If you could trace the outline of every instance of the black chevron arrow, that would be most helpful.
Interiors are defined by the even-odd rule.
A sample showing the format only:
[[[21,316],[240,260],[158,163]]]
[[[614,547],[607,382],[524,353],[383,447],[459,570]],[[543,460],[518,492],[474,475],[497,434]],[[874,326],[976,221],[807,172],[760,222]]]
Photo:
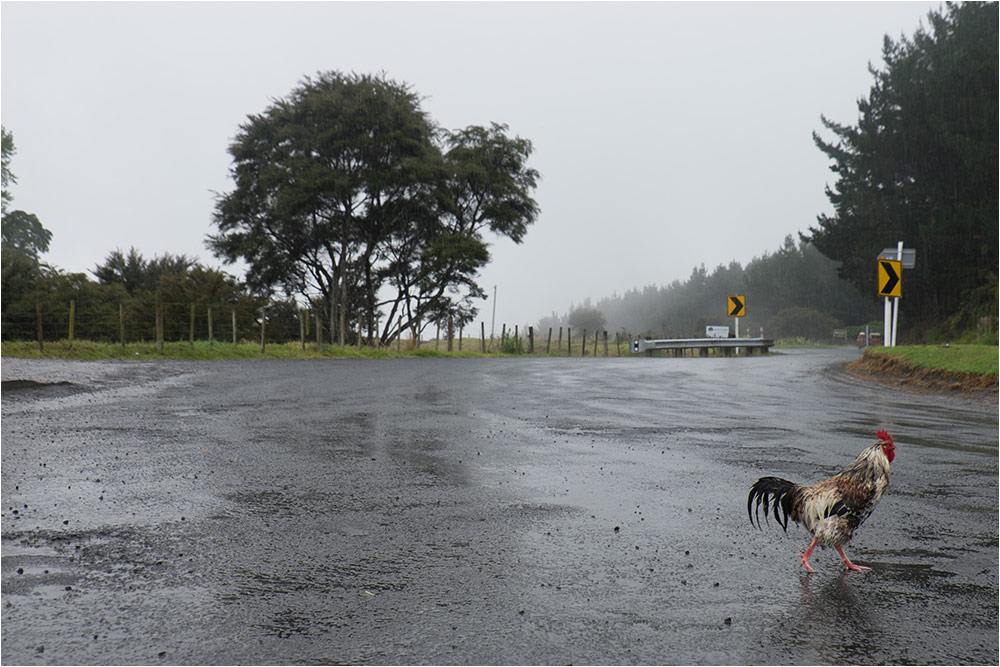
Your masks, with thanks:
[[[887,280],[881,291],[882,294],[891,294],[899,280],[899,278],[891,262],[882,261],[881,264],[887,276]]]
[[[730,310],[730,315],[734,316],[738,316],[743,309],[744,305],[738,298],[734,297],[730,297],[730,301],[732,302],[732,307]]]

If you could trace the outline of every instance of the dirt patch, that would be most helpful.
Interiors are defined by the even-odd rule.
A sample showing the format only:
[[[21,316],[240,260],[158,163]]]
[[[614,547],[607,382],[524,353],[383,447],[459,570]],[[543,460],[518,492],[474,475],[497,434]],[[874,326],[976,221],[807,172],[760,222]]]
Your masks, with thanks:
[[[884,354],[873,354],[866,350],[861,358],[845,365],[848,372],[855,377],[914,392],[955,394],[973,398],[998,400],[998,376],[963,372],[958,372],[914,366],[904,359]]]

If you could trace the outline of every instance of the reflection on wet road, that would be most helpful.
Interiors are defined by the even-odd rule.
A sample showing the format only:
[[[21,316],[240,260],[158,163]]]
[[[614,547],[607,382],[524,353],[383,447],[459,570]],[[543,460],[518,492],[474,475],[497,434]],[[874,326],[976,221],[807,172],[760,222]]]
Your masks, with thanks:
[[[852,380],[837,365],[856,356],[854,350],[826,350],[733,359],[485,359],[364,361],[93,363],[3,360],[5,385],[2,400],[3,661],[13,664],[430,663],[439,664],[998,663],[998,424],[996,403],[908,394]],[[898,446],[889,491],[847,550],[869,572],[845,574],[831,549],[813,554],[814,575],[797,570],[797,555],[810,541],[801,527],[752,529],[745,510],[748,485],[766,473],[810,484],[834,473],[867,445],[880,427],[891,431]]]

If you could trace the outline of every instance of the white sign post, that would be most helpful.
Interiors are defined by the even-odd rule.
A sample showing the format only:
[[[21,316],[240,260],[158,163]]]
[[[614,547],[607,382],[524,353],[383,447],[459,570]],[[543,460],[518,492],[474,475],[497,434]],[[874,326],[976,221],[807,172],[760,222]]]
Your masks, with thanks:
[[[899,282],[902,273],[897,270],[914,268],[916,251],[908,248],[904,250],[903,241],[898,241],[896,248],[885,248],[879,255],[879,260],[891,260],[899,263],[894,267],[885,262],[880,262],[880,283],[884,273],[886,279],[885,284],[880,284],[879,288],[880,293],[885,294],[884,301],[884,333],[883,344],[892,347],[896,347],[899,307],[899,296],[889,296],[888,293],[896,286],[895,293],[899,294]],[[870,341],[866,340],[866,344],[870,344]]]

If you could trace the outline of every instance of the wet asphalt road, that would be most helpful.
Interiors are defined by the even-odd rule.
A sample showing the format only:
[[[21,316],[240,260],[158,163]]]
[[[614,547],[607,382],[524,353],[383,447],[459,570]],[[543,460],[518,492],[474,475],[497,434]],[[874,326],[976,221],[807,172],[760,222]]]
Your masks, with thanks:
[[[600,664],[998,663],[998,404],[909,394],[852,380],[837,365],[858,355],[847,348],[734,359],[445,359],[213,362],[77,362],[2,360],[2,659],[5,664],[233,664],[237,663]],[[810,483],[834,473],[873,440],[876,429],[887,428],[898,443],[890,489],[846,551],[872,571],[845,574],[834,551],[817,549],[812,576],[797,569],[797,555],[809,542],[801,527],[752,529],[745,512],[748,485],[766,473]]]

